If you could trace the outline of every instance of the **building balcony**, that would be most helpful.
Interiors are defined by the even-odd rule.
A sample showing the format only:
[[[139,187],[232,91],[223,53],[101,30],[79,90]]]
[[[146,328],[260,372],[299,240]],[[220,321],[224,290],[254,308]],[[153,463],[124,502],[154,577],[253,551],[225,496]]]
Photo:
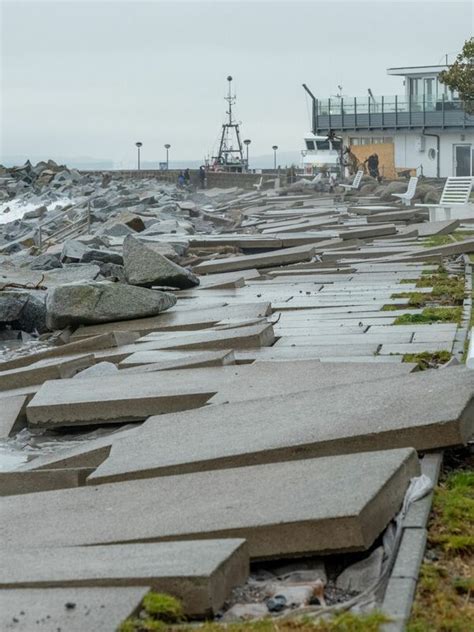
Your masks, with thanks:
[[[455,131],[469,129],[474,130],[474,115],[470,115],[465,112],[463,102],[455,99],[422,97],[410,98],[403,96],[383,96],[379,97],[356,97],[334,98],[322,100],[317,99],[314,104],[313,115],[313,132],[321,135],[331,129],[337,132],[367,130],[406,130],[443,129]]]

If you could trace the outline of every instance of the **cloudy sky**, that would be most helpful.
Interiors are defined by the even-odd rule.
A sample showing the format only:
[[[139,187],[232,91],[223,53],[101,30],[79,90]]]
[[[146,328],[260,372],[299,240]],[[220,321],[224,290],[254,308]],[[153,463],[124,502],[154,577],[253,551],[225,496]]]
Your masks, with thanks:
[[[143,161],[164,160],[164,143],[172,144],[171,158],[199,160],[214,150],[225,111],[226,75],[234,75],[237,95],[237,116],[242,122],[242,135],[252,139],[251,155],[271,154],[271,145],[278,144],[282,152],[301,149],[303,135],[309,128],[309,104],[301,85],[305,81],[319,98],[334,95],[340,83],[346,96],[366,95],[369,86],[375,95],[402,93],[401,78],[386,76],[387,67],[410,65],[438,64],[448,52],[451,60],[473,30],[473,3],[435,0],[408,2],[379,0],[372,2],[327,0],[289,1],[157,1],[1,0],[1,126],[0,161],[13,157],[56,158],[89,156],[94,159],[108,159],[125,166],[135,160],[135,140],[143,141]]]

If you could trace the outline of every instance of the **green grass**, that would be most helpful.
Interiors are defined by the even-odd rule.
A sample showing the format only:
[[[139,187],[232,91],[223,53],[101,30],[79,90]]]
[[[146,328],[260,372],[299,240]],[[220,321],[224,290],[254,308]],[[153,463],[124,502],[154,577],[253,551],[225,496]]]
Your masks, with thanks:
[[[123,622],[119,628],[118,632],[163,632],[170,628],[170,624],[176,624],[182,622],[184,619],[183,607],[181,601],[167,594],[155,592],[151,591],[143,598],[141,616],[137,618],[129,618]]]
[[[454,242],[450,235],[434,235],[424,239],[422,243],[423,247],[429,248],[441,246]]]
[[[471,456],[471,468],[452,472],[435,490],[432,515],[429,522],[428,548],[435,553],[432,560],[426,560],[422,565],[411,619],[407,627],[407,632],[469,632],[474,629],[474,608],[472,602],[474,587],[472,572],[474,565],[474,473]]]
[[[369,614],[356,614],[349,612],[344,612],[327,619],[311,619],[301,616],[283,620],[267,618],[256,621],[232,623],[225,625],[217,623],[206,623],[201,626],[191,628],[200,632],[379,632],[383,624],[390,620],[380,612],[373,612]],[[190,628],[187,632],[192,632]]]
[[[410,363],[416,363],[420,371],[444,364],[449,361],[451,357],[451,353],[445,349],[441,351],[433,352],[425,352],[409,354],[404,354],[403,358],[403,362]]]
[[[400,298],[409,298],[408,305],[412,307],[422,307],[429,303],[436,302],[445,305],[453,304],[462,306],[465,293],[465,284],[463,276],[451,275],[444,273],[439,273],[434,275],[427,275],[423,276],[417,281],[416,286],[420,288],[432,288],[431,293],[411,292],[404,292],[393,294],[391,298],[395,299]]]
[[[423,309],[422,314],[415,314],[407,313],[397,317],[394,322],[395,325],[427,324],[442,322],[448,322],[459,323],[462,315],[462,307],[428,307]]]
[[[366,614],[356,614],[349,612],[336,613],[329,618],[321,619],[298,616],[284,620],[267,618],[257,620],[224,624],[208,621],[198,625],[183,624],[183,612],[181,604],[177,599],[161,593],[149,593],[143,598],[142,609],[139,617],[129,618],[123,622],[117,632],[163,632],[175,630],[182,632],[326,632],[379,632],[383,624],[391,621],[383,614],[376,611]]]

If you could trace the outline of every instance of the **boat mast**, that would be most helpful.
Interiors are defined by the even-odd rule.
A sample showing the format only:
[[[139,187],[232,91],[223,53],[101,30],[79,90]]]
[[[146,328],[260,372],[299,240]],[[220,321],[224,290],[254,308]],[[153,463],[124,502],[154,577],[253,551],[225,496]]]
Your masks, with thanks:
[[[219,165],[233,169],[239,168],[242,169],[244,162],[243,147],[240,136],[239,122],[234,121],[232,107],[236,101],[236,96],[232,94],[232,76],[227,76],[228,86],[228,94],[225,98],[228,104],[228,108],[226,112],[228,119],[222,126],[222,131],[218,155],[216,160]],[[235,133],[237,146],[234,150],[233,141],[233,136]]]

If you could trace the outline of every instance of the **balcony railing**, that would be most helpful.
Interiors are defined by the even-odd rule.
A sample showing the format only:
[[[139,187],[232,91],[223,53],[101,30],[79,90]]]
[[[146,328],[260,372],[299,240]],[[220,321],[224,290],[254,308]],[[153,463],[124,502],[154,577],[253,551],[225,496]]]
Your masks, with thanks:
[[[425,96],[413,98],[408,98],[404,96],[383,96],[377,97],[334,98],[322,100],[316,100],[314,107],[314,117],[313,126],[316,131],[331,129],[349,130],[364,129],[388,129],[438,127],[460,128],[474,127],[474,116],[466,114],[463,102],[459,99],[433,98]]]

